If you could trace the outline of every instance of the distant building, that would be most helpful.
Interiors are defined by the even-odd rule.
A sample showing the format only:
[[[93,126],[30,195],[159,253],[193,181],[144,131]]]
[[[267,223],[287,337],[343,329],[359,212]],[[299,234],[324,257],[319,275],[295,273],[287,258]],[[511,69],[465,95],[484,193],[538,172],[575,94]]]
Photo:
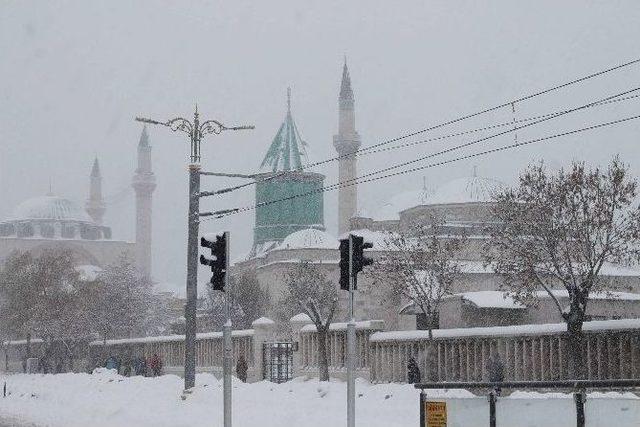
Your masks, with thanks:
[[[324,230],[324,209],[322,189],[324,178],[322,174],[303,171],[303,163],[306,159],[305,143],[302,138],[291,113],[291,94],[288,88],[287,99],[287,113],[260,166],[260,173],[257,174],[255,196],[257,206],[255,214],[254,243],[251,255],[263,253],[277,246],[286,236],[301,229],[312,228]],[[274,200],[282,200],[276,203],[264,203]],[[307,194],[301,198],[299,194]]]
[[[442,303],[436,327],[451,328],[533,323],[562,322],[552,300],[542,295],[539,307],[527,307],[515,302],[498,289],[502,279],[483,260],[484,247],[489,237],[487,227],[496,221],[493,212],[493,195],[504,186],[500,181],[478,176],[475,171],[471,176],[455,179],[429,192],[425,181],[422,187],[399,192],[370,215],[358,208],[357,185],[342,186],[339,191],[337,213],[339,235],[349,232],[361,235],[375,246],[369,252],[373,258],[382,256],[389,250],[386,239],[389,232],[408,232],[412,224],[428,224],[437,219],[442,238],[463,233],[469,237],[465,249],[458,258],[462,272],[454,285],[453,295],[447,296]],[[275,208],[268,210],[258,207],[256,214],[254,250],[234,263],[233,274],[254,270],[262,287],[269,290],[274,306],[268,316],[275,316],[278,300],[281,296],[287,271],[302,260],[316,264],[338,287],[339,267],[338,238],[327,233],[321,223],[309,218],[322,216],[317,210],[322,204],[322,192],[317,192],[303,203],[290,205],[277,203],[264,206]],[[284,180],[259,181],[255,196],[258,204],[300,193],[292,170],[300,170],[299,155],[303,146],[289,112],[263,162],[274,168],[270,173]],[[355,308],[357,320],[382,319],[390,329],[422,329],[426,327],[426,319],[413,305],[403,301],[390,299],[384,292],[384,285],[373,286],[371,275],[360,274]],[[619,292],[594,294],[587,313],[593,319],[606,319],[640,317],[640,270],[609,264],[601,269],[602,280],[618,288]],[[340,183],[351,182],[357,175],[355,150],[360,147],[360,138],[355,128],[354,96],[349,71],[345,62],[338,99],[338,132],[333,141],[339,156],[338,173]],[[339,311],[334,319],[341,321],[347,318],[347,292],[339,291]],[[555,296],[562,302],[567,298],[558,289]],[[274,185],[268,192],[262,192],[268,182]],[[322,185],[319,177],[312,187]],[[278,175],[277,170],[287,172]]]
[[[135,261],[141,274],[151,276],[151,196],[156,184],[151,167],[150,148],[147,131],[143,129],[138,148],[138,167],[134,176],[133,186],[136,191],[136,243],[115,239],[112,235],[111,228],[103,223],[103,217],[108,207],[103,198],[102,189],[102,178],[98,158],[95,159],[89,177],[89,195],[84,208],[79,204],[69,199],[51,194],[29,199],[19,204],[10,216],[0,222],[0,264],[12,251],[29,251],[36,255],[46,250],[63,248],[72,250],[77,264],[85,274],[94,274],[106,265],[116,262],[121,255],[125,254]]]

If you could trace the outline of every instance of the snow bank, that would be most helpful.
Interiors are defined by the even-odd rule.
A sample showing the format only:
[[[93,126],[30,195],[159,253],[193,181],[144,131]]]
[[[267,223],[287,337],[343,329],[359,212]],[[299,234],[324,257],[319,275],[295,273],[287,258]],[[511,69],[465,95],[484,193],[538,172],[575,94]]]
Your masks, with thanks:
[[[508,336],[539,335],[566,332],[566,323],[557,323],[555,324],[536,324],[495,327],[462,328],[448,329],[437,329],[433,330],[433,338],[448,338],[482,336]],[[608,330],[640,329],[640,319],[619,319],[617,320],[609,320],[585,322],[583,328],[585,332],[591,331]],[[428,331],[424,330],[418,331],[400,331],[378,332],[371,335],[370,342],[378,342],[402,340],[415,340],[428,339]]]
[[[210,374],[198,374],[193,392],[183,397],[183,379],[170,375],[153,378],[123,377],[102,368],[93,374],[19,375],[0,376],[0,382],[6,381],[9,395],[0,401],[0,419],[8,418],[50,427],[206,427],[222,425],[222,383]],[[336,381],[323,383],[302,377],[281,385],[265,382],[246,384],[233,379],[233,426],[238,427],[273,427],[290,426],[323,427],[344,425],[346,412],[346,384]],[[409,384],[385,384],[373,385],[359,379],[356,383],[356,426],[361,427],[417,427],[419,418],[418,391]],[[498,399],[498,425],[513,427],[527,427],[531,426],[562,427],[575,424],[575,409],[572,399],[563,396],[538,394]],[[609,393],[601,398],[594,393],[588,396],[586,407],[588,425],[592,427],[608,427],[614,419],[616,427],[635,427],[640,416],[640,399]],[[486,396],[477,397],[464,390],[429,390],[428,399],[447,401],[449,426],[486,427],[488,418],[488,405]]]

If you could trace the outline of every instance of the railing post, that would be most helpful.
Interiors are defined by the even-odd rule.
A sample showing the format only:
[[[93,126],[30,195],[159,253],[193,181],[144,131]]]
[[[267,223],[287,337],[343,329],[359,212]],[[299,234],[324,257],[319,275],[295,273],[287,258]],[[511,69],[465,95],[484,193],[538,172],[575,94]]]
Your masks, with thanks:
[[[489,394],[489,423],[490,427],[496,427],[496,394],[495,390],[492,390]]]
[[[425,402],[426,400],[425,391],[424,389],[420,391],[420,395],[419,399],[420,407],[419,414],[420,412],[420,419],[419,423],[420,427],[426,427],[426,417]]]
[[[576,413],[577,427],[585,427],[585,415],[584,406],[586,398],[586,394],[584,389],[580,389],[574,393],[574,398],[576,406]]]

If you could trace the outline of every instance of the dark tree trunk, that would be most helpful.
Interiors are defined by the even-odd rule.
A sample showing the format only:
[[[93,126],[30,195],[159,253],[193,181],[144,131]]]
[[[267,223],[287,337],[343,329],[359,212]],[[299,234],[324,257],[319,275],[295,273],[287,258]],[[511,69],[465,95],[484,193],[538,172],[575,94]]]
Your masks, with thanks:
[[[319,363],[319,381],[329,381],[328,359],[326,342],[327,336],[327,328],[323,327],[318,327],[318,341]]]
[[[570,311],[566,317],[568,336],[568,344],[569,379],[585,379],[586,373],[583,357],[584,339],[583,331],[584,311],[576,304],[572,304]]]

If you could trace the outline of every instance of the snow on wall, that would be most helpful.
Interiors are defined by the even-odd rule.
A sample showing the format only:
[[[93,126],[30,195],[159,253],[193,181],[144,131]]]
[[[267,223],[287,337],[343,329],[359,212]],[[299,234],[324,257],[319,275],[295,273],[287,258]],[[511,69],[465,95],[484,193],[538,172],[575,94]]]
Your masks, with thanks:
[[[184,341],[185,337],[184,335],[170,335],[166,336],[160,336],[142,337],[126,339],[114,339],[106,341],[106,345],[133,344],[140,343],[151,343],[174,342]],[[205,333],[200,333],[196,334],[196,340],[215,339],[222,339],[222,332],[207,332]],[[254,336],[254,329],[247,329],[245,330],[240,330],[232,331],[232,337]],[[99,346],[104,344],[103,340],[96,340],[89,343],[90,346]]]
[[[519,336],[548,334],[565,332],[567,328],[566,323],[557,323],[553,324],[543,324],[521,325],[494,327],[463,328],[447,329],[437,329],[433,330],[433,338],[450,338],[480,336]],[[640,319],[619,319],[617,320],[591,321],[584,323],[583,328],[585,332],[593,331],[612,330],[640,329]],[[378,332],[371,335],[370,342],[382,342],[404,340],[417,340],[428,339],[429,335],[427,330],[422,330],[418,331],[400,331]]]
[[[363,321],[355,322],[356,330],[377,329],[379,330],[384,328],[384,320],[369,320],[367,321]],[[347,330],[347,322],[339,322],[337,323],[332,323],[329,328],[330,331]],[[301,328],[299,332],[317,332],[317,328],[313,324],[309,325],[306,325]]]

